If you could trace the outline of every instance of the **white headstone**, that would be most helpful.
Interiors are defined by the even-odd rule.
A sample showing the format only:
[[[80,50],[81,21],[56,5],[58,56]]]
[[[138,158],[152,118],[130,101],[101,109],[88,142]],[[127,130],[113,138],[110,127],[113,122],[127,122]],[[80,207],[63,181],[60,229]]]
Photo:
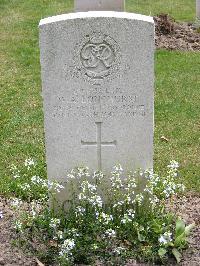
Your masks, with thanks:
[[[79,12],[80,11],[124,11],[124,0],[74,0],[75,10],[75,11]]]
[[[42,19],[40,23],[40,41],[45,127],[46,149],[48,178],[60,180],[65,179],[68,172],[73,168],[80,165],[89,166],[91,170],[102,170],[106,173],[111,171],[113,166],[119,163],[127,170],[139,168],[146,169],[153,166],[153,155],[154,73],[154,23],[151,17],[128,13],[118,12],[84,12],[63,15]]]
[[[200,0],[196,0],[196,18],[200,20]]]

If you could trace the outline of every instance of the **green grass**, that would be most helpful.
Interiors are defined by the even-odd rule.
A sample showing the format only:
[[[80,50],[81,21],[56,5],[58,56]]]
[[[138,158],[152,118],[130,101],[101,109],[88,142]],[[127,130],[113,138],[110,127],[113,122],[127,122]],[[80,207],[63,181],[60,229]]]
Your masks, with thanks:
[[[195,19],[195,14],[196,0],[126,0],[126,10],[130,12],[139,13],[147,15],[151,15],[151,16],[160,14],[161,13],[167,13],[169,14],[177,20],[184,21],[194,21]]]
[[[200,121],[199,123],[200,105],[199,89],[200,87],[200,74],[199,70],[200,60],[200,53],[184,52],[180,52],[158,51],[156,57],[156,80],[155,91],[156,95],[155,100],[155,154],[154,158],[156,167],[161,170],[169,159],[177,159],[181,164],[181,171],[183,179],[189,188],[200,190],[200,181],[199,177],[200,169],[199,144],[200,138]],[[170,141],[166,142],[161,141],[161,136],[164,136]]]
[[[39,162],[39,167],[42,175],[46,175],[45,166],[43,120],[39,56],[38,33],[38,24],[40,19],[44,17],[72,11],[73,7],[72,1],[66,0],[0,0],[0,76],[0,104],[1,108],[0,115],[0,177],[2,182],[0,184],[0,192],[3,191],[8,184],[9,168],[12,163],[16,164],[20,163],[29,157],[37,158]],[[198,90],[200,86],[199,81],[200,80],[199,73],[200,53],[184,52],[176,52],[158,51],[156,57],[156,87],[155,110],[155,167],[162,170],[163,166],[167,164],[171,158],[176,159],[181,163],[183,177],[188,187],[196,190],[200,190],[199,182],[200,162],[198,153],[199,143],[199,135],[200,126],[198,117],[200,112],[199,108],[200,103]],[[182,9],[175,9],[177,19],[185,18],[189,20],[193,15],[192,1],[186,5],[192,10]],[[135,10],[135,12],[144,11],[145,7],[144,2],[153,3],[153,12],[157,13],[156,10],[167,12],[163,3],[163,11],[158,8],[158,1],[145,1],[140,0],[140,9]],[[134,2],[130,0],[126,3],[128,11],[134,11]],[[163,142],[159,139],[163,135],[170,139],[168,143]]]

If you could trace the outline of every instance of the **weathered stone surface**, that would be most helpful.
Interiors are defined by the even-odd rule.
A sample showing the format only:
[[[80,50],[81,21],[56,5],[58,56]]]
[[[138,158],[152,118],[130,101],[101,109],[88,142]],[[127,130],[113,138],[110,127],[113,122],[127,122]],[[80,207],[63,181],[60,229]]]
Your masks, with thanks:
[[[40,25],[40,40],[43,94],[44,102],[45,130],[48,175],[50,179],[65,179],[69,169],[82,165],[88,166],[93,170],[101,169],[105,172],[110,172],[113,166],[120,162],[127,171],[140,167],[144,169],[152,167],[153,153],[153,109],[154,98],[153,94],[154,80],[154,20],[150,17],[120,12],[87,12],[62,15],[41,20]]]
[[[197,19],[199,19],[200,21],[200,0],[196,0],[196,15]]]
[[[125,6],[124,0],[75,0],[74,3],[75,7],[75,11],[124,11],[124,4]]]

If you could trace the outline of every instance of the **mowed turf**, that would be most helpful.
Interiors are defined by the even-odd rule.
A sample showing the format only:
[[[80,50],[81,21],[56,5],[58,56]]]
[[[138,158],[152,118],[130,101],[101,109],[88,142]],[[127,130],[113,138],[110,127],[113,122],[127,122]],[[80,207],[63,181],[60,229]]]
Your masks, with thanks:
[[[0,0],[0,91],[1,95],[0,100],[0,189],[0,193],[6,191],[9,186],[10,169],[11,164],[21,164],[26,158],[33,157],[38,161],[38,165],[39,171],[42,176],[46,176],[45,159],[45,152],[41,88],[39,55],[38,34],[38,23],[41,18],[72,11],[73,7],[72,1],[66,0]],[[164,168],[171,158],[180,161],[182,178],[189,189],[200,191],[200,178],[199,180],[200,166],[199,146],[200,138],[200,123],[199,119],[200,111],[200,101],[199,97],[200,79],[199,73],[200,63],[200,53],[186,52],[157,51],[155,63],[156,73],[155,96],[155,153],[154,157],[155,165],[155,169],[164,172]],[[128,11],[147,13],[145,2],[152,3],[153,13],[165,12],[166,3],[163,1],[163,11],[158,8],[159,1],[140,1],[140,9],[135,10],[135,1],[128,0],[127,5]],[[176,9],[176,15],[179,20],[183,14],[187,14],[188,20],[194,16],[193,8],[187,9],[193,1],[189,1],[186,9]],[[169,140],[167,142],[161,140],[162,135]],[[176,1],[180,3],[185,1]]]
[[[126,10],[130,12],[139,13],[147,15],[153,16],[157,15],[161,13],[165,13],[169,14],[177,20],[184,21],[194,21],[195,19],[195,14],[196,0],[126,0]]]

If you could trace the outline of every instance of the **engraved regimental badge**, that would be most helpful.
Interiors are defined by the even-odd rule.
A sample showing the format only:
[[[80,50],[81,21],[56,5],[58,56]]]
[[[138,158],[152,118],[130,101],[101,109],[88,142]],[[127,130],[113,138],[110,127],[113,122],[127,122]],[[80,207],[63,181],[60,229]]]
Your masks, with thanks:
[[[112,74],[116,73],[119,67],[120,61],[120,53],[119,48],[115,40],[109,36],[99,32],[97,33],[93,33],[90,35],[86,35],[84,39],[79,47],[79,52],[80,68],[83,75],[87,77],[87,79],[98,80],[102,80],[106,78]]]

